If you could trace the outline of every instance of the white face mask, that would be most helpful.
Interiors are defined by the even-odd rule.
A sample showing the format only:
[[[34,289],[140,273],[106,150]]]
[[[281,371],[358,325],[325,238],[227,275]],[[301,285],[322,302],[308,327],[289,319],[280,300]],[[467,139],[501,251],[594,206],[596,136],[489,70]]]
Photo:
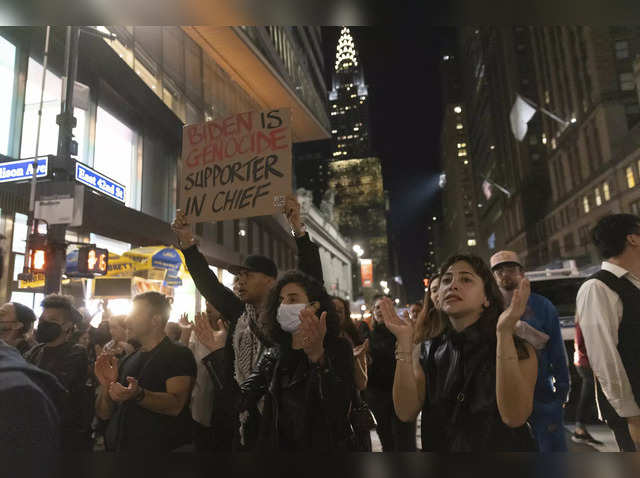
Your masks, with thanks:
[[[307,304],[281,304],[278,309],[277,320],[281,327],[285,332],[292,333],[297,330],[301,323],[299,316],[300,312],[307,307]]]

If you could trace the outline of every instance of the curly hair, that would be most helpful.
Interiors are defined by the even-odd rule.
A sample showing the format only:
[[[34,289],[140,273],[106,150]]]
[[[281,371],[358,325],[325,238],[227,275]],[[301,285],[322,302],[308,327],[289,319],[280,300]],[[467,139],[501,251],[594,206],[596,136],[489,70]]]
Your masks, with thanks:
[[[489,267],[482,258],[469,254],[459,254],[452,256],[445,261],[441,267],[440,272],[440,276],[444,275],[450,266],[458,262],[465,262],[471,266],[473,270],[481,279],[484,285],[484,293],[489,303],[488,307],[484,308],[479,320],[480,326],[484,335],[494,339],[498,320],[500,315],[504,310],[504,300],[496,281]],[[438,313],[445,319],[444,324],[448,325],[448,319],[445,313],[441,311]]]
[[[326,332],[324,342],[325,346],[330,342],[336,340],[340,333],[339,319],[334,305],[331,298],[322,284],[312,277],[299,271],[295,270],[284,274],[270,291],[264,308],[259,318],[260,338],[271,345],[278,344],[286,348],[291,348],[292,339],[290,334],[282,330],[277,320],[278,309],[281,303],[280,296],[282,289],[290,283],[294,283],[303,288],[310,302],[319,302],[319,308],[316,313],[319,318],[321,313],[326,312]]]

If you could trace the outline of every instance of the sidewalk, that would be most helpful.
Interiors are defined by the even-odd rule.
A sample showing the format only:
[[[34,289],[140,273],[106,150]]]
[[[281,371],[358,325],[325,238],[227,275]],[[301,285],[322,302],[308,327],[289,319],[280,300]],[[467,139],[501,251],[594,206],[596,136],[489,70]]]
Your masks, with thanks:
[[[571,436],[574,431],[575,425],[571,424],[565,425],[568,449],[570,453],[599,452],[617,452],[619,451],[612,431],[604,424],[594,424],[588,425],[588,432],[596,439],[603,442],[603,446],[595,446],[582,443],[575,443],[571,440]],[[382,450],[380,442],[377,434],[374,429],[371,433],[372,447],[372,452],[381,452]],[[419,415],[417,421],[416,429],[417,433],[417,450],[421,451],[421,436],[420,431],[421,415]]]

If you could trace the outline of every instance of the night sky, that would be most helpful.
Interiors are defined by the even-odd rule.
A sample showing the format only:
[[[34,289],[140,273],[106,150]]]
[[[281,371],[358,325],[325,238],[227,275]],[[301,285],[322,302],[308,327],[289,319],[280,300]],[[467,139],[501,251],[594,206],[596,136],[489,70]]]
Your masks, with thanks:
[[[423,297],[423,261],[426,250],[428,222],[432,220],[437,188],[439,144],[442,113],[438,67],[443,45],[453,36],[450,29],[424,27],[423,29],[382,27],[355,27],[351,29],[370,95],[371,133],[374,150],[382,159],[385,190],[390,192],[391,212],[391,229],[399,259],[400,270],[411,301]],[[328,88],[331,84],[330,77],[335,61],[335,54],[340,27],[323,28]]]

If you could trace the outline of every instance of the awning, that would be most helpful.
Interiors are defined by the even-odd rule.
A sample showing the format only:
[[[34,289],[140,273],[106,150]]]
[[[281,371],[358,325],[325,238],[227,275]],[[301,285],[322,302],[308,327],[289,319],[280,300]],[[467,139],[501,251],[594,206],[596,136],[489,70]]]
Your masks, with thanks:
[[[131,260],[133,263],[134,275],[149,280],[161,282],[163,286],[174,287],[182,285],[181,270],[183,274],[185,269],[184,262],[184,258],[181,252],[173,247],[157,246],[148,246],[131,250],[124,253],[122,257]]]

